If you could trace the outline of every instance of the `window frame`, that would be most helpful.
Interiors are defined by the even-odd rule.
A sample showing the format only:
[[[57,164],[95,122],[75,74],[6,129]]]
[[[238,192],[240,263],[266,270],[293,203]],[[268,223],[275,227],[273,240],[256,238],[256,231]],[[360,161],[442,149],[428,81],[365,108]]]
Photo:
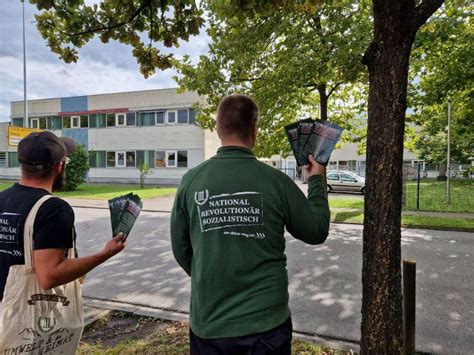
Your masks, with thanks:
[[[39,129],[40,125],[39,118],[31,118],[30,121],[30,128],[37,129]],[[34,127],[34,122],[36,122],[36,127]]]
[[[81,117],[77,115],[73,115],[75,116],[70,116],[71,122],[71,129],[77,129],[81,128]],[[74,125],[74,120],[77,119],[77,125]]]
[[[177,124],[178,120],[178,110],[166,110],[166,114],[165,121],[166,124]],[[174,113],[175,120],[173,121],[175,122],[170,122],[169,119],[169,115],[170,113]]]
[[[116,151],[106,151],[106,168],[114,168],[118,167],[116,165]],[[109,161],[108,157],[109,153],[113,153],[114,155],[114,166],[109,166]]]
[[[118,168],[125,168],[126,166],[126,151],[115,151],[115,167]],[[123,153],[124,157],[123,161],[123,165],[119,165],[119,162],[118,155]]]
[[[115,126],[118,127],[123,127],[127,125],[127,117],[126,113],[115,113],[115,121],[116,119]],[[121,115],[123,118],[123,124],[120,124],[119,121]]]
[[[177,155],[177,150],[166,150],[166,156],[165,154],[166,159],[165,160],[166,164],[166,168],[177,168],[177,160],[178,162]],[[169,156],[170,154],[174,154],[175,156],[175,163],[174,165],[170,165],[169,162]]]

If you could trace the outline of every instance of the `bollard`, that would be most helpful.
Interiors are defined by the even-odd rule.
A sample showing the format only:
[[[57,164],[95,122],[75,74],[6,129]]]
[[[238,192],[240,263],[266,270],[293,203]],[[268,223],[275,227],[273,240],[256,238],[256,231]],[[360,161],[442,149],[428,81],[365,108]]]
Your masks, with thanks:
[[[415,354],[415,330],[416,321],[415,323],[416,307],[416,261],[412,260],[403,260],[403,298],[404,342],[404,353],[407,355]]]

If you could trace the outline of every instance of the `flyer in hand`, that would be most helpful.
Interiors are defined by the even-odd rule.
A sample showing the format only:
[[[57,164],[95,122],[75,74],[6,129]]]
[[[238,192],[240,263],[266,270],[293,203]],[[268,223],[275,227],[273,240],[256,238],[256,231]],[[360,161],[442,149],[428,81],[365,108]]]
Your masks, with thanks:
[[[129,234],[142,209],[143,205],[138,195],[131,193],[112,199],[108,201],[111,215],[112,232],[114,236],[121,232],[124,234],[122,240],[125,241]]]
[[[308,157],[311,154],[319,164],[326,166],[328,164],[330,156],[342,133],[343,129],[336,124],[326,121],[307,119],[285,126],[285,131],[289,140],[292,150],[297,162],[299,166],[309,164]],[[294,136],[296,130],[297,137]]]

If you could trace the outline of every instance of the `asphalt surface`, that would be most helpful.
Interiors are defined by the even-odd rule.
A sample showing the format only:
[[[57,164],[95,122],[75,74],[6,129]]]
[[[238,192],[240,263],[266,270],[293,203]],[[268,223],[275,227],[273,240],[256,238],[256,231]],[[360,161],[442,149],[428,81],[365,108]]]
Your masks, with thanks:
[[[452,354],[474,354],[474,284],[473,275],[474,233],[405,229],[403,233],[403,257],[417,260],[417,351]],[[295,330],[302,333],[315,334],[323,338],[358,342],[360,335],[361,280],[362,254],[362,226],[333,224],[328,240],[323,245],[315,246],[306,245],[288,235],[287,243],[290,301]],[[99,299],[116,301],[180,312],[187,312],[190,292],[190,280],[174,260],[170,247],[169,232],[169,213],[142,212],[128,240],[127,247],[123,252],[94,270],[88,275],[84,287],[84,296]],[[85,255],[100,250],[111,235],[109,211],[104,209],[75,208],[79,253]]]

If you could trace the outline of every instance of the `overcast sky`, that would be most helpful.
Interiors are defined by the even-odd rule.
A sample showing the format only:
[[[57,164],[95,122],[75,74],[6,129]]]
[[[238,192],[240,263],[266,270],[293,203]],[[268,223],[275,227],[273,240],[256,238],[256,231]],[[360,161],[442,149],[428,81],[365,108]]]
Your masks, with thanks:
[[[99,40],[94,39],[79,50],[79,59],[77,63],[67,64],[61,61],[56,54],[51,53],[45,42],[37,31],[34,21],[34,15],[37,11],[36,7],[27,2],[26,7],[27,89],[28,99],[33,99],[107,93],[173,87],[177,86],[171,77],[176,73],[170,70],[160,71],[148,79],[144,79],[132,54],[132,49],[117,42],[102,44]],[[23,63],[22,40],[22,5],[20,0],[3,1],[0,10],[0,121],[8,121],[10,114],[10,102],[23,100]],[[189,43],[183,42],[180,48],[174,51],[177,55],[188,54],[197,59],[199,55],[207,52],[208,40],[204,33],[199,36],[192,38]]]

